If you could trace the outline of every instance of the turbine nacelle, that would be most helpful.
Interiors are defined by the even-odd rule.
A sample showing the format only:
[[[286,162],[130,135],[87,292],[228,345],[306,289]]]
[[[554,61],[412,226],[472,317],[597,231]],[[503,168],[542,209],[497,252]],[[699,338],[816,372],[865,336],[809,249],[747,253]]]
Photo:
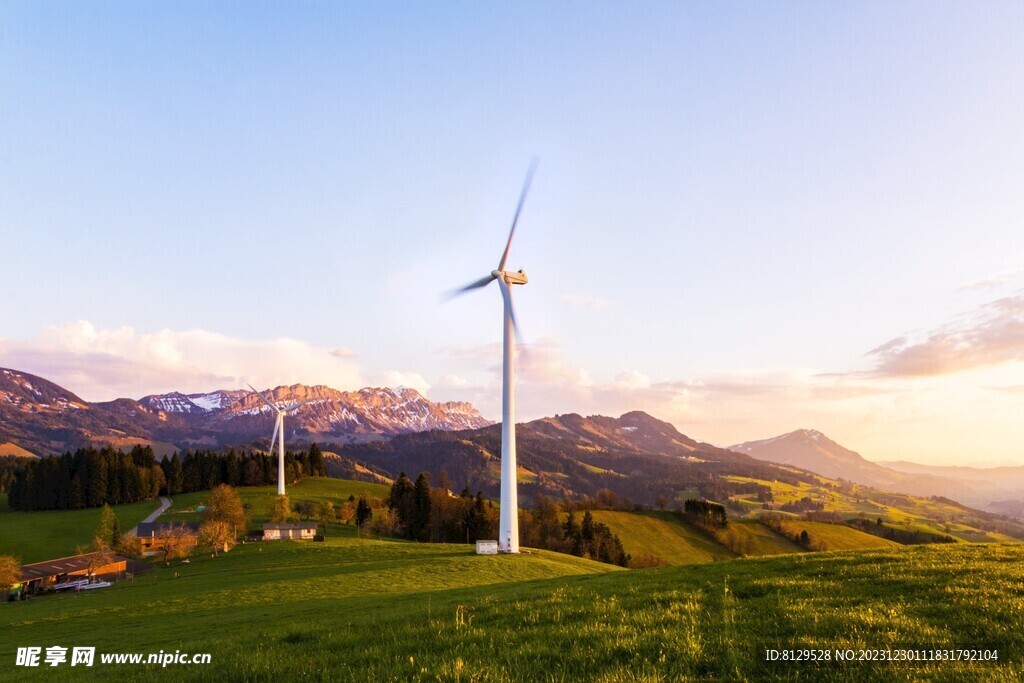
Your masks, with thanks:
[[[528,283],[527,275],[521,269],[516,272],[495,270],[491,272],[492,279],[500,279],[509,285],[524,285]]]

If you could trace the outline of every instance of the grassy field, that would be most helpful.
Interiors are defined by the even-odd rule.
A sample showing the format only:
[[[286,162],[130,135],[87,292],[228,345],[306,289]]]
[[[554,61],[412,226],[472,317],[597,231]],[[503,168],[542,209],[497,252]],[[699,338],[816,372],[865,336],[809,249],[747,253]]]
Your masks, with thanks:
[[[334,538],[325,543],[247,543],[218,558],[198,557],[190,565],[158,570],[103,591],[43,598],[0,607],[0,674],[5,680],[95,678],[119,680],[386,680],[443,681],[574,680],[614,681],[715,679],[720,680],[1019,680],[1024,650],[1024,545],[960,544],[746,559],[695,566],[626,571],[544,551],[521,556],[477,557],[465,547]],[[893,648],[942,646],[997,649],[998,663],[938,663],[766,664],[764,648]],[[209,652],[213,659],[209,666],[98,666],[86,671],[63,667],[35,670],[13,668],[15,646],[93,644],[99,652]]]
[[[889,494],[858,485],[836,482],[819,476],[820,484],[802,483],[795,485],[777,481],[766,481],[737,476],[728,476],[731,481],[762,484],[770,487],[774,498],[772,505],[774,514],[784,514],[777,508],[786,503],[793,503],[805,497],[823,505],[825,511],[837,513],[847,518],[861,517],[873,521],[880,517],[888,525],[903,530],[951,536],[969,542],[1009,542],[1017,540],[1002,533],[991,531],[987,532],[972,525],[974,521],[971,514],[958,506],[941,499],[933,499],[901,494]],[[742,515],[753,518],[765,513],[754,494],[733,496],[730,500],[744,507]]]
[[[90,545],[100,517],[100,508],[72,510],[29,512],[14,512],[6,510],[6,496],[3,496],[3,510],[0,514],[0,554],[13,555],[20,558],[23,563],[31,563],[73,555],[77,547]],[[159,501],[151,500],[113,507],[122,531],[127,531],[159,507]]]
[[[781,525],[784,531],[799,536],[801,532],[807,530],[812,548],[820,550],[847,550],[900,547],[898,543],[842,525],[813,522],[805,520],[782,520]]]
[[[591,513],[596,521],[607,525],[611,531],[619,536],[624,548],[635,560],[644,556],[657,558],[667,565],[681,565],[711,562],[733,558],[735,554],[684,525],[671,512],[631,512],[596,510]],[[583,516],[578,514],[577,521]]]
[[[738,547],[744,556],[755,557],[804,552],[805,549],[755,521],[730,521],[727,528],[738,537]]]
[[[351,495],[357,497],[364,495],[370,498],[386,499],[390,489],[385,485],[365,482],[318,477],[305,479],[286,488],[291,503],[302,501],[313,502],[330,502],[338,507],[345,503]],[[254,524],[268,521],[270,508],[277,495],[276,485],[262,487],[240,487],[236,489],[243,501],[251,506],[251,519]],[[191,521],[198,520],[199,516],[195,511],[196,507],[204,504],[208,498],[209,490],[173,495],[171,508],[161,516],[160,520],[173,521]]]

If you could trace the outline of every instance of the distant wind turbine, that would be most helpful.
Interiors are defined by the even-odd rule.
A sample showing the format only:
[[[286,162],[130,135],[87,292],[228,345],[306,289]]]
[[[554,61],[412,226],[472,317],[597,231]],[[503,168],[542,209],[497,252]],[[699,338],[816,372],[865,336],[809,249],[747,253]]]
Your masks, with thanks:
[[[511,285],[527,285],[528,279],[522,269],[512,273],[505,270],[511,244],[525,199],[530,187],[537,163],[535,158],[529,168],[519,199],[506,246],[496,270],[481,279],[451,293],[452,297],[486,286],[496,280],[502,293],[504,304],[503,333],[503,377],[501,466],[499,535],[499,551],[505,553],[519,553],[517,475],[514,409],[514,372],[515,338],[519,335],[511,298]]]
[[[294,403],[281,409],[249,384],[250,389],[277,414],[272,439],[268,453],[272,454],[276,440],[279,448],[278,479],[278,495],[285,495],[285,460],[284,431],[284,415],[311,401],[307,400]],[[277,438],[280,432],[280,439]]]

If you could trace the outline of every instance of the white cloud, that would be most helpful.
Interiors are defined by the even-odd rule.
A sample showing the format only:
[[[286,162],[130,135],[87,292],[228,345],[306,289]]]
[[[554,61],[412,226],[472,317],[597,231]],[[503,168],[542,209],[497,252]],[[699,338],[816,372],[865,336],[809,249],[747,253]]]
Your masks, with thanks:
[[[1018,277],[1019,275],[1024,274],[1024,269],[1011,270],[1003,271],[962,285],[960,289],[964,290],[979,289],[990,289],[999,287]]]
[[[356,389],[363,386],[361,370],[348,356],[336,349],[319,348],[291,338],[248,341],[205,330],[172,331],[167,329],[151,333],[141,333],[128,326],[112,329],[98,329],[87,320],[64,325],[44,327],[30,342],[0,339],[0,364],[42,376],[91,401],[127,397],[138,398],[147,394],[173,391],[194,392],[245,387],[246,382],[262,387],[297,383],[324,384],[341,389]]]
[[[382,374],[380,384],[385,386],[396,387],[400,386],[407,387],[417,390],[421,394],[426,395],[432,385],[419,373],[394,371],[388,371]]]

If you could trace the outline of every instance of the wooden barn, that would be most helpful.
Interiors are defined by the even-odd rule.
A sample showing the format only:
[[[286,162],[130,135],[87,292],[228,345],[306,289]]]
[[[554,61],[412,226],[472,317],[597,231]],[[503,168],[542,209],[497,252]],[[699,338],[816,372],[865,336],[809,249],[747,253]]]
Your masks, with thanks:
[[[11,595],[13,599],[50,591],[76,587],[75,584],[87,581],[107,581],[112,582],[151,569],[149,565],[131,560],[116,554],[94,552],[25,565],[21,566],[21,582],[15,585]]]

